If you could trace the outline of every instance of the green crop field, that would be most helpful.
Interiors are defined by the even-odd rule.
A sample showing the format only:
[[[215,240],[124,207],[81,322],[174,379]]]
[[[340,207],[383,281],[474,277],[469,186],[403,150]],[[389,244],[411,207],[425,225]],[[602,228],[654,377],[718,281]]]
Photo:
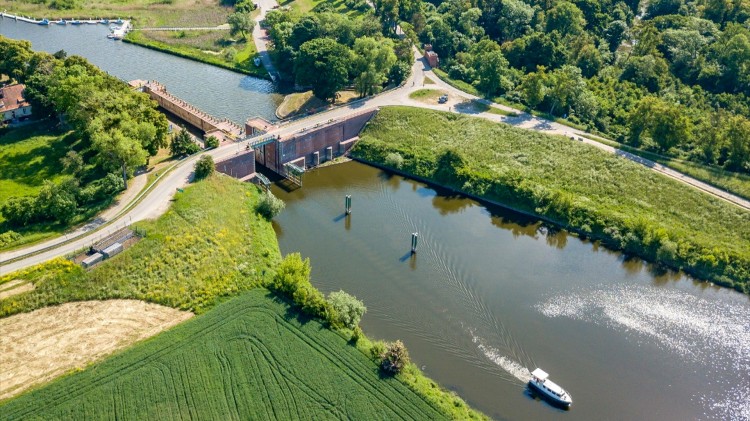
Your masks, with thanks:
[[[325,419],[446,419],[443,415],[397,379],[379,376],[377,365],[340,336],[315,320],[306,319],[266,290],[258,289],[230,301],[165,333],[80,372],[61,379],[44,388],[33,391],[0,406],[0,420],[55,419],[219,419],[223,420],[238,419],[320,420]]]
[[[353,152],[354,157],[388,165],[388,156],[398,153],[403,158],[402,171],[544,217],[586,235],[605,240],[611,246],[674,267],[685,269],[698,276],[750,293],[750,213],[625,159],[564,137],[547,135],[465,116],[405,107],[389,107],[382,110],[367,126]]]

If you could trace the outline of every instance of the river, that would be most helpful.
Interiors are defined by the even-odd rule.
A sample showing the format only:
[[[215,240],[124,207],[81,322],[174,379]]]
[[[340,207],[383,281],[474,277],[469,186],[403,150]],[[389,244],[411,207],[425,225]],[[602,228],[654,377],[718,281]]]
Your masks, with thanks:
[[[165,85],[169,92],[219,118],[228,118],[243,125],[248,117],[260,116],[275,121],[275,110],[283,97],[276,93],[273,83],[213,66],[147,49],[132,44],[106,39],[109,29],[104,25],[61,26],[57,25],[39,26],[5,18],[0,20],[0,35],[16,39],[30,40],[34,49],[53,53],[63,49],[70,55],[80,55],[109,73],[126,81],[137,79],[156,80]]]
[[[554,418],[584,420],[621,419],[643,420],[746,419],[750,417],[750,299],[736,292],[694,281],[676,272],[663,272],[638,259],[631,259],[560,231],[555,233],[536,221],[496,208],[488,208],[468,199],[441,195],[428,186],[357,163],[348,163],[305,173],[303,189],[288,192],[276,186],[273,192],[286,201],[286,209],[277,217],[276,228],[283,253],[298,251],[311,259],[313,283],[326,293],[342,289],[362,299],[369,308],[361,324],[369,336],[391,340],[402,339],[427,375],[463,396],[470,404],[496,419],[533,420]],[[537,365],[572,394],[575,403],[568,412],[531,399],[523,385]],[[419,232],[418,252],[410,256],[410,232]],[[352,195],[352,215],[344,217],[344,196]]]
[[[402,339],[426,374],[459,394],[472,405],[496,419],[528,420],[549,419],[599,420],[604,419],[671,420],[708,419],[750,420],[750,299],[740,293],[694,281],[679,273],[663,272],[647,264],[561,232],[553,232],[538,222],[463,198],[441,195],[430,187],[356,163],[347,163],[305,173],[304,188],[289,192],[274,186],[274,192],[288,204],[274,222],[283,253],[298,251],[312,260],[313,283],[325,292],[343,289],[363,300],[369,309],[361,324],[368,336],[390,340]],[[272,118],[277,99],[271,83],[123,43],[106,40],[104,27],[43,27],[0,20],[0,35],[33,40],[34,47],[52,52],[62,49],[83,56],[122,79],[156,79],[166,84],[169,90],[209,112],[239,122],[254,114]],[[565,412],[535,400],[524,390],[529,368],[542,367],[574,397],[573,407]],[[410,232],[420,233],[417,255],[410,255]],[[345,194],[353,195],[353,214],[343,215]]]

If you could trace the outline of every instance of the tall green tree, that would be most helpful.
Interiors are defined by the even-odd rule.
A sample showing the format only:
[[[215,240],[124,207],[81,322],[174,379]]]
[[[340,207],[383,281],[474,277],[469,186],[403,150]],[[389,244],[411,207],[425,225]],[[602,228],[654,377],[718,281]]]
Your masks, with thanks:
[[[301,44],[298,56],[295,62],[295,72],[297,84],[312,87],[314,95],[321,99],[328,101],[335,101],[336,93],[346,85],[352,60],[350,49],[329,38],[318,38]]]
[[[255,23],[250,14],[251,13],[240,12],[236,12],[229,15],[226,22],[230,25],[230,34],[233,36],[240,35],[244,39],[246,39],[248,34],[252,33]]]
[[[355,74],[354,81],[355,88],[361,96],[370,95],[378,92],[382,89],[382,85],[387,81],[390,70],[395,63],[397,59],[393,49],[393,42],[388,39],[377,39],[370,37],[362,37],[355,41],[353,52],[354,59],[352,72]]]

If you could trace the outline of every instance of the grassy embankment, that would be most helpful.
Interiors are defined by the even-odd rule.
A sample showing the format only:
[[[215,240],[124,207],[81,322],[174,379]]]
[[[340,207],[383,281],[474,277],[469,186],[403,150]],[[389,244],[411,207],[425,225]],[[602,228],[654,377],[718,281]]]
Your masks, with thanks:
[[[247,417],[264,418],[273,413],[289,419],[340,416],[371,418],[391,418],[403,412],[417,418],[424,413],[456,419],[484,419],[461,400],[422,375],[413,363],[395,380],[381,377],[371,354],[372,343],[362,335],[353,347],[352,332],[330,330],[261,289],[215,308],[221,301],[262,285],[269,285],[280,258],[272,225],[253,210],[259,196],[257,188],[218,174],[190,187],[178,195],[169,212],[157,220],[137,224],[149,234],[130,249],[88,272],[69,262],[60,259],[0,278],[0,286],[15,279],[35,283],[35,289],[0,301],[0,318],[63,302],[117,298],[134,298],[206,314],[188,323],[92,367],[10,401],[0,408],[0,419],[68,418],[71,410],[80,416],[142,418],[147,414],[171,419],[185,414],[207,418]]]
[[[353,156],[387,166],[399,162],[391,155],[397,153],[404,159],[400,169],[405,173],[425,179],[544,218],[583,235],[602,240],[609,246],[675,268],[680,268],[700,277],[750,294],[750,213],[622,158],[560,136],[551,136],[455,114],[391,106],[382,110],[369,124],[353,152]]]
[[[59,182],[66,176],[60,160],[69,150],[74,149],[79,140],[71,131],[60,131],[54,128],[54,123],[49,121],[41,121],[4,131],[0,137],[0,204],[12,197],[36,195],[41,189],[45,180]],[[108,206],[112,202],[108,200],[82,210],[67,224],[53,223],[39,223],[27,228],[12,228],[21,238],[6,239],[0,234],[0,250],[36,242],[62,233],[70,227],[83,223]],[[5,218],[0,213],[0,233],[6,233],[12,229],[3,223]]]
[[[692,177],[750,200],[750,176],[726,171],[722,169],[688,161],[668,157],[651,152],[642,150],[607,139],[604,135],[597,132],[597,136],[590,136],[591,139],[645,158],[684,173]],[[549,114],[529,109],[521,104],[511,103],[501,98],[494,98],[493,101],[511,107],[516,108],[540,117],[583,131],[587,131],[586,127],[577,125],[559,117],[550,116]],[[452,86],[463,91],[477,96],[481,96],[474,86],[462,81],[451,79],[446,73],[439,69],[433,69],[440,79]]]

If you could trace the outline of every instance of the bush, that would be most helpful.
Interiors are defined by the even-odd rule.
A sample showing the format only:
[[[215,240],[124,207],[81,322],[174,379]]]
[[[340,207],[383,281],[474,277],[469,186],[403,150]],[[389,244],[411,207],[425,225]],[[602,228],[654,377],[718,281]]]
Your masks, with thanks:
[[[11,226],[25,226],[30,223],[35,222],[38,218],[38,211],[36,207],[36,199],[33,197],[11,197],[4,203],[0,209],[4,217]]]
[[[358,325],[363,315],[367,311],[364,303],[353,296],[341,290],[341,291],[329,293],[328,300],[338,315],[338,322],[342,325],[350,329],[355,329]]]
[[[211,175],[215,171],[215,166],[213,158],[209,155],[202,155],[199,159],[195,165],[195,181],[200,180],[205,178]]]
[[[219,146],[219,140],[216,136],[210,135],[212,136],[208,136],[205,140],[205,146],[207,149],[216,148]]]
[[[394,375],[400,373],[410,361],[407,349],[403,343],[399,340],[388,344],[385,351],[381,355],[381,362],[380,366],[383,371],[389,374]]]
[[[285,208],[285,203],[280,199],[276,197],[270,192],[265,192],[262,196],[257,206],[257,212],[267,219],[270,220],[281,212]]]
[[[278,270],[269,288],[292,299],[295,305],[301,308],[302,311],[308,314],[322,319],[333,325],[338,326],[339,317],[331,304],[326,301],[322,293],[312,286],[309,279],[310,273],[310,268],[309,259],[302,259],[300,253],[291,253],[285,257],[279,266]]]
[[[385,158],[384,163],[388,166],[397,169],[401,169],[404,163],[404,158],[398,153],[389,153]]]
[[[0,234],[0,247],[3,247],[11,245],[14,242],[22,238],[22,236],[18,233],[14,231],[10,230]]]
[[[173,136],[170,145],[170,150],[173,156],[191,155],[198,152],[200,148],[198,144],[194,142],[192,137],[184,127],[178,133]]]

